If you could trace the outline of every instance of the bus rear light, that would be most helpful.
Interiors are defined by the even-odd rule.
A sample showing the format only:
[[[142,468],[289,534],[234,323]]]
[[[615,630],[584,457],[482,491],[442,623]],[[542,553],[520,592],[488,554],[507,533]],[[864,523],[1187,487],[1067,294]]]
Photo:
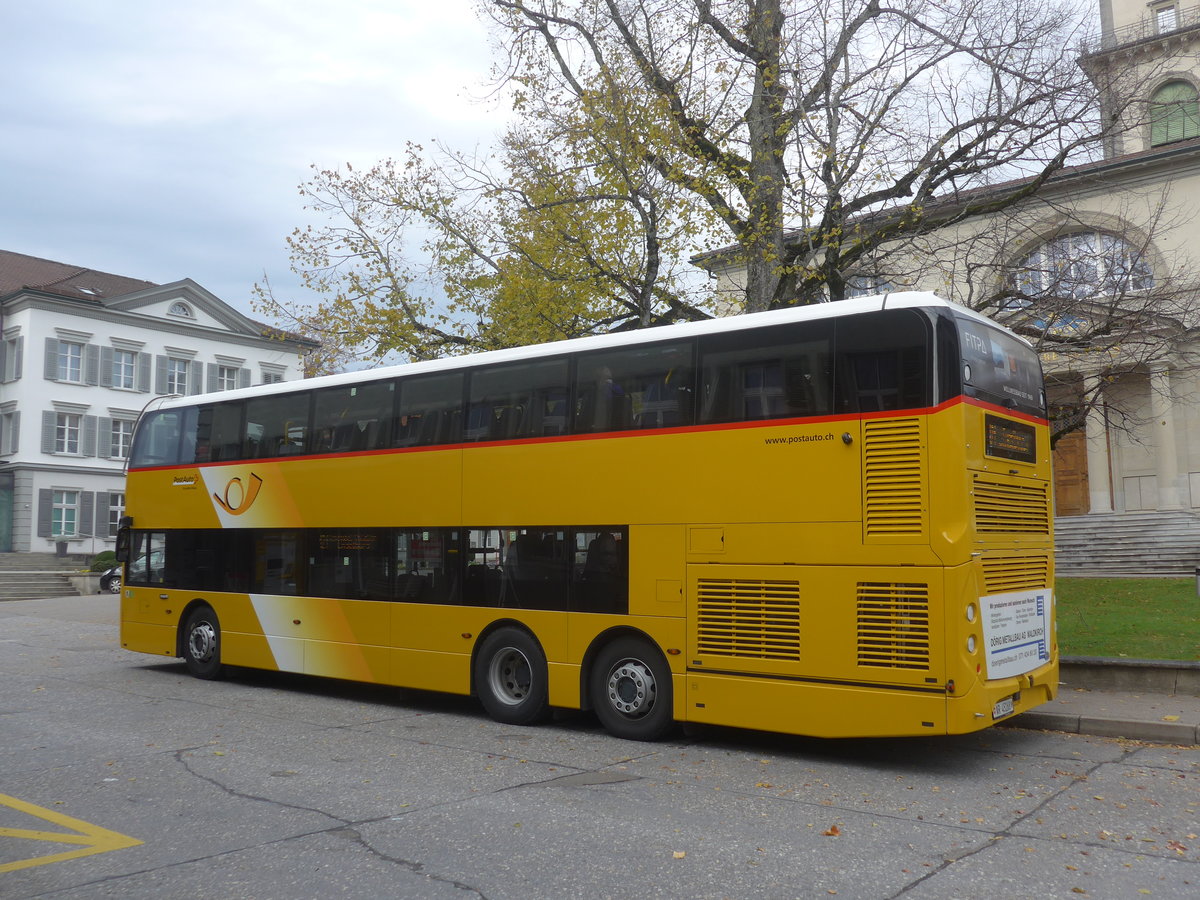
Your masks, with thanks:
[[[969,654],[974,654],[976,649],[977,644],[975,635],[968,635],[967,642],[967,649]]]
[[[969,603],[966,608],[966,618],[969,623],[974,623],[977,613],[975,604]]]

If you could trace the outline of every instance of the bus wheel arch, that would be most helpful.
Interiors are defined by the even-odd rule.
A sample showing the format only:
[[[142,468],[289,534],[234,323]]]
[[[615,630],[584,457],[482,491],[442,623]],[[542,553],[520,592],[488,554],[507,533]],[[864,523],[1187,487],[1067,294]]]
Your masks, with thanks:
[[[581,690],[589,708],[593,710],[607,731],[617,737],[633,740],[652,741],[662,738],[675,727],[673,704],[672,672],[666,656],[656,642],[643,632],[631,629],[620,629],[600,635],[588,650],[581,673]]]
[[[221,659],[221,628],[219,618],[213,608],[203,600],[197,599],[188,605],[181,616],[177,639],[177,655],[182,657],[189,673],[195,677],[207,680],[215,680],[222,676],[224,669]]]
[[[518,621],[504,620],[493,624],[476,642],[471,661],[472,689],[491,718],[505,724],[522,726],[540,723],[549,716],[549,680],[547,659],[543,648],[533,633]]]

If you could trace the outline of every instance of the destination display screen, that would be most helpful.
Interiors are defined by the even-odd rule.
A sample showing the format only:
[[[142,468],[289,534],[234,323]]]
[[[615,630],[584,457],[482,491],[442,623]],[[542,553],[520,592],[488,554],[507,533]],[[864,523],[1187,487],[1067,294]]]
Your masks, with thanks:
[[[991,415],[985,415],[986,440],[985,445],[985,453],[990,456],[1030,463],[1036,462],[1036,432],[1032,426]]]
[[[963,365],[963,379],[969,394],[1005,407],[1015,409],[1041,417],[1045,415],[1041,368],[1038,356],[1030,346],[1014,336],[976,321],[958,317],[958,326]]]

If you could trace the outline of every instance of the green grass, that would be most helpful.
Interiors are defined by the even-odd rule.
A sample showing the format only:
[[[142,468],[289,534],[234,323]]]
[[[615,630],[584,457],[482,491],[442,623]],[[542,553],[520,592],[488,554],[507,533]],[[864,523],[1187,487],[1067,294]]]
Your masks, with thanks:
[[[1063,655],[1190,660],[1200,659],[1200,603],[1194,578],[1061,578],[1056,581],[1057,621],[1060,651]]]

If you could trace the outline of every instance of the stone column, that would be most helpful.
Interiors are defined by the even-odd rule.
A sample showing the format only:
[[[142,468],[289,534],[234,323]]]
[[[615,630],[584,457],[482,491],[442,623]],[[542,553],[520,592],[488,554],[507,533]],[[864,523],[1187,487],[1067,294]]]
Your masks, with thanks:
[[[1183,507],[1178,486],[1179,477],[1175,425],[1175,413],[1169,371],[1165,365],[1151,370],[1150,376],[1151,406],[1153,418],[1151,429],[1155,442],[1156,478],[1159,510],[1175,510]]]
[[[1110,480],[1110,462],[1106,424],[1101,399],[1102,392],[1099,376],[1087,376],[1084,381],[1085,397],[1095,398],[1095,402],[1085,411],[1085,424],[1090,514],[1113,513],[1113,506]]]

